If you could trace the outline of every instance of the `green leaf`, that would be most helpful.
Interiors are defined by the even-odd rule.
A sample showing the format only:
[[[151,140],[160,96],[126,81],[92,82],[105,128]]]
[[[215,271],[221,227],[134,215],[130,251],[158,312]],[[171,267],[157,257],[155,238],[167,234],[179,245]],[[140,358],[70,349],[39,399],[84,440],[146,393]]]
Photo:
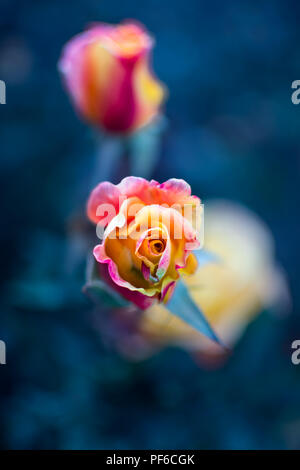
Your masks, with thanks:
[[[210,339],[225,347],[217,336],[214,331],[205,317],[204,313],[198,307],[190,296],[188,289],[182,280],[177,282],[173,295],[169,301],[168,301],[166,306],[169,311],[180,318],[191,326]]]
[[[87,281],[83,288],[83,292],[96,304],[108,307],[123,307],[129,305],[129,302],[127,301],[121,296],[104,281],[100,278],[99,271],[97,268],[97,262],[92,254],[88,259],[87,266]]]

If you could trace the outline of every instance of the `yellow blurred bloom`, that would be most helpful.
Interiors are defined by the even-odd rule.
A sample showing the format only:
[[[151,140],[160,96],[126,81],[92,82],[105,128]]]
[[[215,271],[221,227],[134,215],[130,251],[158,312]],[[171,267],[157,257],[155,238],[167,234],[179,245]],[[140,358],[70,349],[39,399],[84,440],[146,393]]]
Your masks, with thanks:
[[[274,260],[274,247],[272,235],[262,221],[254,214],[241,206],[225,201],[216,201],[205,205],[205,236],[204,249],[215,254],[219,257],[219,261],[207,264],[199,268],[196,274],[185,278],[190,294],[225,345],[232,347],[252,319],[265,307],[276,303],[287,292],[284,278]],[[171,343],[182,345],[191,350],[214,354],[224,352],[221,347],[199,333],[177,317],[168,312],[167,308],[162,305],[155,305],[145,311],[141,323],[141,330],[146,337],[159,344]]]

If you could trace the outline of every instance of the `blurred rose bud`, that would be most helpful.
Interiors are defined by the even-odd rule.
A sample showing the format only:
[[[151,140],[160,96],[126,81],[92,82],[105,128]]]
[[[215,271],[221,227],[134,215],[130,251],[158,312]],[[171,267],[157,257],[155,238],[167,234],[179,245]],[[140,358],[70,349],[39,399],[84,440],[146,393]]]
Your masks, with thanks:
[[[66,44],[59,62],[59,69],[63,76],[68,91],[76,108],[83,117],[92,124],[100,127],[112,133],[126,133],[134,131],[150,122],[158,113],[165,94],[164,86],[153,76],[150,64],[150,56],[153,45],[153,40],[141,25],[131,22],[126,22],[116,26],[102,23],[95,24],[86,31],[76,36]]]
[[[275,263],[273,241],[272,236],[262,221],[254,214],[242,207],[229,202],[221,201],[205,205],[205,236],[204,249],[216,254],[219,258],[219,262],[209,263],[200,268],[195,275],[185,279],[192,297],[202,310],[219,337],[229,348],[233,346],[249,323],[263,308],[279,304],[288,294],[284,277]],[[141,329],[145,337],[152,342],[162,345],[167,343],[181,345],[188,349],[201,353],[200,357],[210,361],[214,358],[224,355],[224,350],[219,346],[202,335],[175,316],[170,314],[165,306],[157,305],[145,311],[141,325]]]

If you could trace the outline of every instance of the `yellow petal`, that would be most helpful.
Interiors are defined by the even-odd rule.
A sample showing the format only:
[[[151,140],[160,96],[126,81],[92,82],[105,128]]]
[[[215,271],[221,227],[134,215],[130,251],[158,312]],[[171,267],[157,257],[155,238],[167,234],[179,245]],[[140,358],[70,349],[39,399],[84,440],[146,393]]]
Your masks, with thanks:
[[[135,128],[145,125],[148,122],[157,114],[160,106],[166,94],[166,88],[154,77],[149,69],[149,63],[148,65],[149,57],[144,57],[136,64],[134,76],[134,86],[137,96],[138,110],[135,124]]]

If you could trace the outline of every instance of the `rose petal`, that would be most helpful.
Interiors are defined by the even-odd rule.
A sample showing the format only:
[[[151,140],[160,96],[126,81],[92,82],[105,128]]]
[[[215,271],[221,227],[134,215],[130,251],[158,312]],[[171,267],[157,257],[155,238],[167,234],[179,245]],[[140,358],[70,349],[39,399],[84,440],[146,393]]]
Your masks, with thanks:
[[[119,204],[120,192],[117,186],[109,182],[106,181],[99,184],[92,192],[89,198],[87,205],[87,213],[90,220],[95,223],[101,222],[100,223],[105,226],[116,216],[119,211]],[[101,209],[100,205],[102,206],[104,214],[102,215],[98,212],[97,216],[97,208]],[[107,214],[104,213],[105,206],[107,206]],[[109,205],[112,211],[109,214]]]
[[[153,297],[148,296],[136,291],[132,291],[128,289],[115,284],[111,278],[109,273],[107,264],[99,264],[99,270],[101,278],[112,288],[126,299],[129,301],[134,303],[139,308],[143,310],[148,308],[158,301],[157,295],[151,296]]]
[[[164,288],[163,291],[162,289],[160,300],[165,302],[170,299],[170,297],[172,294],[174,290],[176,283],[177,282],[173,281],[169,283]]]
[[[168,180],[160,185],[160,188],[167,192],[175,194],[179,197],[191,196],[191,188],[189,184],[182,179],[179,179],[173,178]]]
[[[162,278],[165,274],[166,273],[170,263],[171,257],[171,246],[170,237],[168,237],[167,240],[165,249],[163,253],[159,262],[158,267],[156,272],[156,276],[160,281]]]
[[[184,180],[173,178],[161,184],[154,180],[148,181],[144,178],[131,176],[125,178],[117,185],[107,182],[100,183],[91,193],[88,204],[88,215],[91,220],[96,223],[100,221],[102,217],[96,216],[96,209],[100,204],[111,203],[116,208],[116,214],[125,198],[136,197],[148,205],[157,204],[161,205],[166,204],[170,206],[178,204],[179,206],[188,205],[196,206],[200,204],[200,200],[195,196],[191,196],[191,188]]]
[[[130,290],[131,291],[136,291],[142,293],[143,295],[151,297],[157,293],[157,289],[153,288],[148,289],[136,287],[120,277],[116,263],[110,258],[106,255],[105,251],[104,242],[102,245],[98,245],[94,248],[93,253],[96,259],[99,263],[103,263],[108,265],[108,271],[111,278],[113,282],[119,286]]]

